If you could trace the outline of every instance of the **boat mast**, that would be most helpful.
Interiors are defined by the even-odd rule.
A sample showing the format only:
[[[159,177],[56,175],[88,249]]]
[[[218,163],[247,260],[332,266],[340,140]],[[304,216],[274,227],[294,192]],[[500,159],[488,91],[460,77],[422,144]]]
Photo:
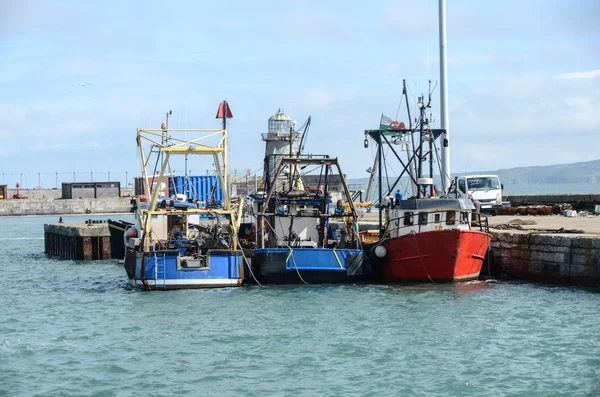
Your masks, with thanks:
[[[441,129],[445,131],[441,151],[441,155],[442,165],[441,169],[442,189],[446,194],[450,186],[450,171],[449,124],[448,120],[447,71],[446,44],[446,0],[439,0],[439,36],[440,58],[440,95],[441,117]]]
[[[425,106],[423,102],[423,97],[419,97],[419,136],[418,157],[418,161],[417,180],[422,178],[423,158],[423,146],[424,124],[424,118]],[[422,194],[421,190],[421,186],[419,184],[418,190],[418,194],[417,198],[421,198]]]
[[[418,186],[414,183],[416,172],[416,164],[411,160],[416,149],[415,146],[415,141],[414,134],[412,130],[412,123],[409,102],[407,93],[406,82],[403,78],[403,94],[405,98],[406,105],[409,125],[409,129],[411,137],[412,145],[407,144],[407,156],[409,164],[409,171],[411,178],[411,184],[413,195],[413,197],[416,197],[418,193]]]
[[[224,138],[223,168],[225,187],[225,195],[228,196],[229,194],[229,184],[228,163],[228,149],[229,151],[228,142],[227,126],[226,122],[228,114],[228,105],[226,101],[223,101],[223,111],[222,118]]]
[[[377,164],[378,170],[377,169],[378,177],[378,197],[379,209],[378,213],[379,229],[379,236],[380,240],[384,235],[382,213],[383,209],[382,205],[382,138],[382,132],[380,128],[377,137],[377,156],[378,160]]]

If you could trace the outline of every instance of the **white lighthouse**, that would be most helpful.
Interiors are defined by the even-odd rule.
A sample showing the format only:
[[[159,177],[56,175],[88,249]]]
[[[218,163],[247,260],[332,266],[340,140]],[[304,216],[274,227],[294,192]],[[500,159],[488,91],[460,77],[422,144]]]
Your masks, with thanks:
[[[277,113],[269,118],[268,123],[268,132],[262,134],[263,141],[266,142],[265,153],[265,164],[263,180],[273,184],[273,178],[281,162],[281,157],[292,157],[297,155],[302,136],[302,132],[294,131],[294,122],[279,109]],[[279,191],[295,189],[302,189],[301,183],[298,173],[298,178],[293,177],[297,174],[297,170],[290,175],[290,169],[283,172],[277,182],[276,190]]]

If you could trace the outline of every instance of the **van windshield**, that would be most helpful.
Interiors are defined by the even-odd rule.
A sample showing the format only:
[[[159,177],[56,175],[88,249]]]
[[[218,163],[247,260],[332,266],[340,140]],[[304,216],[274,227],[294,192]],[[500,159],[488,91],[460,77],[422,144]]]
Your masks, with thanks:
[[[480,190],[484,190],[499,189],[499,182],[497,177],[479,177],[475,178],[468,178],[467,181],[468,190],[473,191]]]

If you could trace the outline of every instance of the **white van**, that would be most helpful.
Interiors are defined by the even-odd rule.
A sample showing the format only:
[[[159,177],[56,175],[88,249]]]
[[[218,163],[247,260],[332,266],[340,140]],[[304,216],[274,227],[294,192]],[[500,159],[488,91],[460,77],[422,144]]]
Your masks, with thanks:
[[[480,202],[481,206],[481,210],[493,210],[502,206],[502,191],[503,187],[497,175],[470,175],[466,176],[461,176],[457,177],[457,186],[459,191],[469,197]]]

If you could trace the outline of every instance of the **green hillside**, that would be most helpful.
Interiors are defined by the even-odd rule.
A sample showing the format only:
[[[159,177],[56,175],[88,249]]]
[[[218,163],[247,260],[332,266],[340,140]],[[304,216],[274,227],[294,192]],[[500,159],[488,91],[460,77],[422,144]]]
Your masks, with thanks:
[[[493,174],[498,175],[502,183],[509,185],[548,184],[574,183],[581,184],[600,184],[600,159],[591,161],[574,163],[542,166],[520,167],[505,169],[482,171],[475,171],[466,173],[471,175],[476,174]],[[369,178],[357,178],[355,179],[350,179],[349,183],[357,185],[366,185]],[[452,176],[465,175],[465,173],[461,173]],[[439,181],[439,176],[434,179]],[[409,182],[406,179],[405,183]]]
[[[550,165],[546,166],[520,167],[490,171],[484,171],[480,173],[488,173],[498,175],[503,183],[508,184],[543,184],[566,183],[585,183],[596,184],[600,183],[600,159],[591,161],[568,164]]]

